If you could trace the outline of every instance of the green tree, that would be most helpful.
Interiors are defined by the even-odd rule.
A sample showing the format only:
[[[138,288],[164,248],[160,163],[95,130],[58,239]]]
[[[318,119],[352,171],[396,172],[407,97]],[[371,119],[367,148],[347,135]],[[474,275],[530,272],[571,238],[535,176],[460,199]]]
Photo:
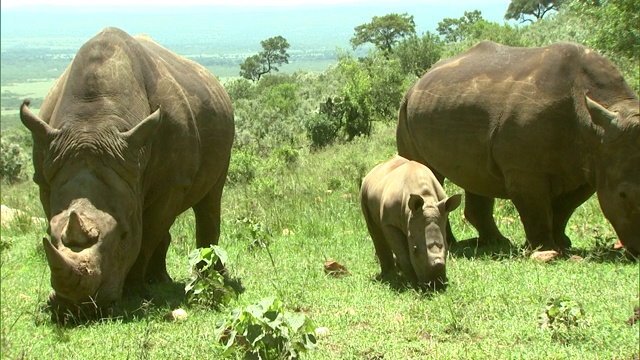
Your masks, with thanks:
[[[423,75],[431,66],[441,58],[443,47],[443,42],[438,35],[427,31],[421,38],[415,35],[404,39],[398,44],[395,50],[395,55],[399,62],[403,72],[406,74],[413,74],[419,77]]]
[[[261,44],[263,51],[256,55],[246,58],[244,62],[240,64],[240,76],[253,81],[259,81],[262,75],[270,73],[273,71],[277,72],[282,64],[288,64],[289,55],[286,50],[291,46],[283,36],[277,36],[261,41]]]
[[[504,18],[508,20],[510,19],[517,20],[521,22],[529,21],[533,23],[533,19],[526,16],[532,16],[537,20],[542,19],[548,12],[553,10],[557,11],[564,1],[565,0],[557,0],[553,1],[545,0],[511,0],[508,8],[505,14]]]
[[[470,12],[466,11],[464,12],[464,16],[457,19],[453,18],[446,18],[439,22],[438,25],[437,30],[440,35],[444,37],[445,42],[453,43],[462,41],[470,37],[473,37],[471,31],[475,23],[481,21],[485,21],[478,9]]]
[[[350,41],[354,49],[363,44],[367,43],[371,43],[385,54],[392,53],[394,45],[401,39],[407,36],[415,35],[415,24],[413,16],[406,13],[400,14],[392,13],[380,17],[374,16],[371,22],[354,27],[355,34]]]
[[[589,45],[605,52],[610,55],[617,54],[633,59],[637,62],[640,61],[640,33],[639,29],[640,19],[640,3],[636,0],[607,0],[598,2],[586,1],[574,1],[570,3],[570,9],[575,13],[580,15],[584,21],[593,24],[598,24],[598,26],[591,27],[591,35]]]

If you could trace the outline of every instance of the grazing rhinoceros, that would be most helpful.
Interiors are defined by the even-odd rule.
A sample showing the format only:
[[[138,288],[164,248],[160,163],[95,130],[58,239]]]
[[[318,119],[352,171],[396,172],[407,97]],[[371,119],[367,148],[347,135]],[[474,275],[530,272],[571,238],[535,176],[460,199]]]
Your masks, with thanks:
[[[530,247],[554,250],[568,249],[572,244],[564,232],[567,222],[574,210],[596,191],[604,215],[612,224],[622,242],[634,253],[640,251],[640,112],[638,99],[610,60],[579,44],[563,42],[540,48],[513,48],[486,41],[457,56],[438,62],[408,91],[400,108],[397,130],[398,154],[429,166],[442,182],[446,177],[466,190],[465,216],[478,231],[480,242],[505,239],[496,226],[492,214],[494,198],[507,198],[512,200],[520,215]]]
[[[203,67],[163,48],[145,36],[132,37],[117,28],[106,28],[83,45],[45,99],[38,116],[29,110],[27,100],[21,107],[20,118],[33,135],[34,181],[39,185],[41,201],[48,220],[51,239],[42,239],[51,272],[51,283],[55,291],[50,300],[55,304],[77,304],[89,300],[102,307],[120,298],[123,289],[147,296],[145,283],[171,281],[166,269],[165,259],[170,240],[169,230],[177,216],[189,208],[193,208],[196,221],[196,246],[203,247],[218,243],[220,229],[221,197],[229,163],[234,131],[233,113],[229,97],[217,80]]]
[[[386,162],[378,165],[370,171],[363,181],[361,191],[361,202],[363,214],[381,266],[381,277],[385,277],[395,272],[396,264],[409,283],[425,288],[442,288],[446,281],[446,266],[447,242],[445,229],[448,219],[448,213],[454,210],[460,205],[461,195],[457,194],[448,198],[439,182],[425,165],[396,156]]]

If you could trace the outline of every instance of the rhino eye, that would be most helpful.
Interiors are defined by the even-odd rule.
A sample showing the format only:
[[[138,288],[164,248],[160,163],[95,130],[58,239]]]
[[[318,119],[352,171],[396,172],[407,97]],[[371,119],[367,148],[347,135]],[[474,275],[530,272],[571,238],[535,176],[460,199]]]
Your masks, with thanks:
[[[627,196],[626,192],[622,191],[620,192],[619,193],[619,197],[624,200],[628,199],[627,198]]]
[[[418,250],[417,246],[413,246],[413,251],[414,253],[418,251]]]

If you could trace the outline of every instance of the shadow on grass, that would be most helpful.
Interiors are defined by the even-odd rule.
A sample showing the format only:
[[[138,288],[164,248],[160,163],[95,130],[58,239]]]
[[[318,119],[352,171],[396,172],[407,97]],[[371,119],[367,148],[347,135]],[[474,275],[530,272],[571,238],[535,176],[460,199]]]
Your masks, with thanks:
[[[171,310],[179,308],[191,308],[188,297],[185,293],[185,282],[172,282],[171,283],[155,284],[149,285],[151,299],[146,299],[137,295],[124,295],[121,300],[109,307],[101,308],[92,303],[84,303],[80,305],[60,304],[52,305],[50,301],[42,307],[40,320],[35,320],[40,324],[51,323],[60,327],[71,328],[82,326],[88,326],[108,322],[116,321],[125,323],[146,321],[150,318],[162,318]],[[225,278],[225,284],[238,296],[245,291],[240,278]],[[50,321],[43,320],[48,316],[50,317]]]
[[[371,280],[373,281],[387,285],[389,288],[398,293],[403,293],[408,291],[415,292],[419,294],[425,298],[431,298],[437,294],[445,291],[449,283],[446,283],[437,288],[418,288],[414,286],[408,281],[399,273],[394,273],[381,278],[380,274]]]
[[[524,256],[525,251],[523,247],[516,246],[509,241],[498,242],[487,244],[481,244],[478,242],[478,238],[472,238],[470,239],[458,241],[450,245],[449,251],[452,256],[469,259],[474,259],[478,258],[499,260],[515,258]]]
[[[531,251],[525,246],[518,246],[506,241],[504,242],[488,244],[479,244],[477,237],[460,241],[451,244],[449,251],[452,256],[460,258],[473,259],[485,259],[500,260],[520,258],[527,258]],[[568,260],[578,256],[586,261],[598,263],[630,263],[637,262],[638,258],[634,256],[624,249],[613,249],[613,241],[603,242],[597,240],[592,248],[572,248],[561,255],[558,260],[563,259]]]

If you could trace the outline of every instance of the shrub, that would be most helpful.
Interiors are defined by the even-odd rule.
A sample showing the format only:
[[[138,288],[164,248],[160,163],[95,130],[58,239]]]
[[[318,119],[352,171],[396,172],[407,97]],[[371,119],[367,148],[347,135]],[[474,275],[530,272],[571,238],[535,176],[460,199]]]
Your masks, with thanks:
[[[0,180],[12,184],[27,180],[26,171],[28,159],[18,144],[9,142],[3,139],[1,142],[0,175]]]
[[[215,336],[220,343],[224,344],[225,348],[224,355],[228,356],[233,352],[238,350],[244,352],[244,359],[298,359],[300,354],[315,348],[316,343],[315,332],[315,326],[311,319],[304,314],[286,312],[281,301],[273,297],[263,299],[256,304],[249,305],[245,308],[237,308],[231,311],[226,317],[221,319],[216,323]]]
[[[216,308],[227,305],[233,298],[235,293],[231,287],[226,284],[224,276],[212,268],[219,261],[223,266],[227,263],[228,257],[226,251],[222,248],[216,245],[212,245],[207,248],[198,248],[192,251],[189,257],[189,263],[193,273],[192,277],[189,282],[185,285],[185,291],[188,296],[189,302],[208,307]]]
[[[227,179],[230,184],[243,184],[250,183],[254,178],[256,173],[255,164],[256,160],[253,151],[249,149],[238,149],[233,151],[229,167]]]
[[[316,114],[307,119],[305,126],[308,137],[311,141],[313,147],[317,148],[321,148],[334,143],[337,137],[340,123],[338,119],[330,117],[324,114]]]

